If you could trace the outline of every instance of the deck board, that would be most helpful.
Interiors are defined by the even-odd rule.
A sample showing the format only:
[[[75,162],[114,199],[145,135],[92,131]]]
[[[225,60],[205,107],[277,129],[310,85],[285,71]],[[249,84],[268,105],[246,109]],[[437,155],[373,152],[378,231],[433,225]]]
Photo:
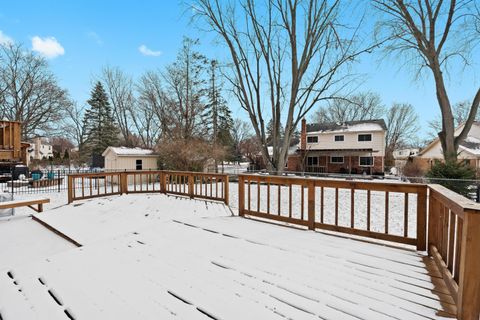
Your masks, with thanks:
[[[9,268],[13,279],[4,272],[0,276],[0,312],[1,316],[32,312],[21,318],[33,318],[40,315],[49,319],[65,319],[65,309],[76,319],[212,319],[357,319],[441,319],[455,312],[453,303],[435,269],[426,257],[412,250],[400,249],[334,236],[320,232],[307,231],[267,224],[237,217],[230,217],[228,211],[217,204],[193,203],[179,199],[153,196],[148,199],[142,196],[117,197],[114,213],[103,209],[96,217],[92,210],[106,201],[102,199],[88,201],[77,207],[67,206],[38,216],[82,243],[82,247],[58,253],[48,258]],[[126,204],[134,206],[137,201],[147,201],[147,212],[134,212]],[[90,222],[112,228],[101,235],[95,233],[100,227],[87,228]],[[133,220],[127,227],[117,221],[128,222],[129,217]],[[197,210],[193,216],[187,210]],[[49,291],[61,302],[56,301]]]

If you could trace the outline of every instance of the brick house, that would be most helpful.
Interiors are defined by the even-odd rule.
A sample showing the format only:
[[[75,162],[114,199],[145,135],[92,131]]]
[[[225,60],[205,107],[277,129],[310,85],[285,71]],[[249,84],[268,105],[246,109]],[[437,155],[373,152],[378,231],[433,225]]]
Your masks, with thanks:
[[[382,174],[384,170],[385,144],[386,125],[383,119],[378,120],[356,121],[351,121],[343,123],[319,123],[307,124],[305,120],[302,120],[300,146],[295,155],[289,156],[287,166],[289,171],[300,171],[322,173]]]

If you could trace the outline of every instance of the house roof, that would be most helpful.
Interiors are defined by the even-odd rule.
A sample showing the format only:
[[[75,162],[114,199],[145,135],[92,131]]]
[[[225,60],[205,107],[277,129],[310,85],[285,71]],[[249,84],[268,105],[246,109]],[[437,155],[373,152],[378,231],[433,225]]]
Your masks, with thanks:
[[[469,136],[459,145],[459,149],[460,149],[469,153],[476,156],[480,156],[480,139],[470,136]]]
[[[102,154],[102,156],[104,156],[110,151],[118,155],[123,156],[155,156],[154,151],[149,149],[136,148],[120,147],[108,147]]]
[[[469,131],[469,133],[466,138],[459,146],[459,148],[465,151],[475,155],[480,155],[480,150],[478,151],[479,153],[475,153],[475,149],[480,149],[480,145],[478,146],[473,145],[474,141],[478,141],[480,144],[480,139],[475,137],[471,136]],[[432,141],[424,148],[418,153],[418,156],[422,156],[424,154],[434,146],[438,143],[440,143],[439,138],[437,137]],[[455,132],[459,131],[459,130],[463,129],[465,123],[461,123],[458,127],[455,128]],[[472,126],[475,125],[480,126],[480,121],[474,121],[472,125]]]
[[[332,122],[328,123],[319,123],[307,124],[306,132],[333,132],[337,131],[342,132],[350,131],[354,132],[369,131],[383,131],[387,130],[387,128],[384,119],[375,119],[373,120],[351,121],[347,121],[343,123],[336,123]]]

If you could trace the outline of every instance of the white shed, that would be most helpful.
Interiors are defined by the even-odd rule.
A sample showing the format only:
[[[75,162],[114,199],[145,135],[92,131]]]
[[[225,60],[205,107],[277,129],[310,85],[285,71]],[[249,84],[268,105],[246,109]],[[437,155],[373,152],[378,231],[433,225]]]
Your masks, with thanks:
[[[108,147],[102,154],[105,160],[105,170],[154,170],[158,169],[158,155],[155,154],[153,150],[147,149],[136,148],[118,147]]]

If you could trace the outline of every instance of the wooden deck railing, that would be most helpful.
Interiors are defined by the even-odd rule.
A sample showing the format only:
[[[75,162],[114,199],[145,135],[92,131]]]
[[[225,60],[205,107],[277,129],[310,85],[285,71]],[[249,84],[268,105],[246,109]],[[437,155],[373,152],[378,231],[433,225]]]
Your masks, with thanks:
[[[421,251],[427,250],[427,229],[428,231],[428,252],[435,262],[443,277],[457,306],[459,320],[478,320],[480,316],[480,205],[455,193],[439,185],[430,185],[395,183],[358,182],[348,181],[277,176],[239,175],[239,215],[273,220],[306,227],[312,230],[320,229],[414,245]],[[427,203],[428,205],[428,226],[427,223]]]
[[[426,185],[367,182],[274,176],[246,175],[239,175],[239,216],[251,216],[269,219],[305,226],[312,230],[316,228],[407,244],[416,245],[419,250],[426,250],[426,199],[427,189]],[[395,214],[390,208],[395,206]],[[412,216],[415,220],[411,221]]]
[[[428,246],[429,255],[433,257],[457,305],[457,319],[471,319],[478,320],[480,316],[480,205],[440,185],[429,185],[430,194],[429,199]]]
[[[154,171],[133,171],[111,172],[87,173],[70,174],[68,177],[68,203],[78,200],[119,194],[138,193],[162,193],[182,195],[188,196],[192,198],[199,198],[222,201],[228,204],[229,191],[228,176],[223,174],[191,172],[169,171],[158,170]]]

